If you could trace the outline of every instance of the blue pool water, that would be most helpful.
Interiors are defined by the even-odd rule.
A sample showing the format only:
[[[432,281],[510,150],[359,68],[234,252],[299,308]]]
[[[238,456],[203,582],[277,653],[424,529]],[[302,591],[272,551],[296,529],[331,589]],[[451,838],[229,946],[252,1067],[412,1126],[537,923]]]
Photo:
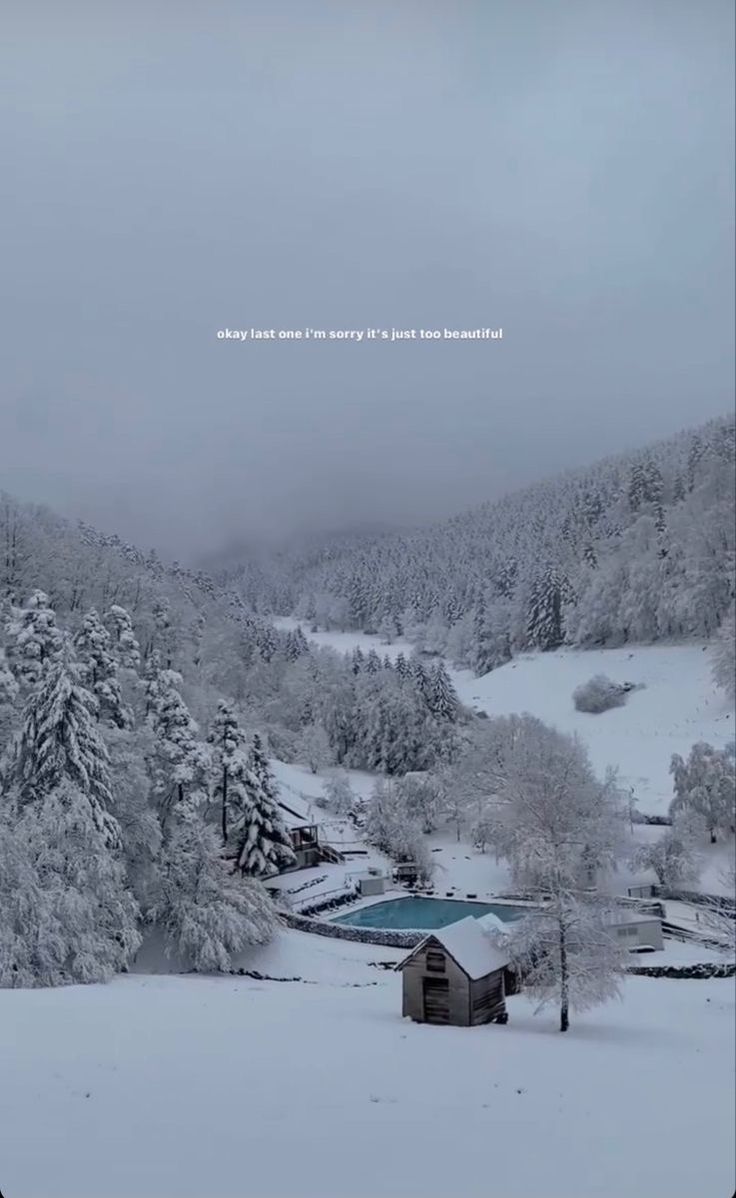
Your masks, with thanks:
[[[427,930],[444,927],[468,916],[476,918],[492,913],[505,922],[510,922],[525,914],[524,908],[479,902],[418,897],[405,897],[374,904],[334,918],[332,922],[358,927],[404,930]]]

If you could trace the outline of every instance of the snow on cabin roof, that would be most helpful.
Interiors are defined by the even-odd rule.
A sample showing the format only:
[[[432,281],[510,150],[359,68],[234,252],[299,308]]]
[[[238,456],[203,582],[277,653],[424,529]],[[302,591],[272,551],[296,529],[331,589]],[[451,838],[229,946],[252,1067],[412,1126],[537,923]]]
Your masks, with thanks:
[[[313,825],[316,821],[305,812],[299,810],[300,804],[290,798],[288,805],[279,799],[279,806],[284,823],[289,828],[294,828]]]
[[[492,912],[490,912],[475,921],[486,931],[493,933],[499,933],[508,934],[508,925],[496,915]]]
[[[417,945],[398,967],[402,969],[431,938],[439,943],[468,976],[472,980],[477,980],[494,971],[505,967],[510,961],[508,952],[494,943],[490,933],[490,925],[482,926],[483,920],[468,916],[446,927],[435,929]]]

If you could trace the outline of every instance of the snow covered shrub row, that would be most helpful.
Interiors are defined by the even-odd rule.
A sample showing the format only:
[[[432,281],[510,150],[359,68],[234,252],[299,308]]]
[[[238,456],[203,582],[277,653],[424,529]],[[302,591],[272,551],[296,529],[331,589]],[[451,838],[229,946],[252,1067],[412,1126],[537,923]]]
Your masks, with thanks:
[[[626,972],[633,975],[657,978],[706,980],[713,978],[728,978],[736,976],[736,962],[708,962],[679,966],[635,965],[627,966]]]
[[[577,687],[573,693],[574,705],[577,711],[595,714],[602,713],[613,708],[623,706],[625,702],[627,693],[631,687],[616,683],[603,674],[597,674],[584,683]]]

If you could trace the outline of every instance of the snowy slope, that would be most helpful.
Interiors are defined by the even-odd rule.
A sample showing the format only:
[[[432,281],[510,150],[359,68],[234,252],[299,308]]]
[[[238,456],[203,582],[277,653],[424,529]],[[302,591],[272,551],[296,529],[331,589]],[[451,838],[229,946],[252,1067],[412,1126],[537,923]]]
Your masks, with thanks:
[[[586,744],[596,770],[602,773],[608,765],[618,766],[621,782],[633,791],[641,812],[665,813],[673,793],[669,765],[673,752],[686,756],[692,744],[701,739],[721,747],[734,739],[734,711],[725,696],[713,686],[707,646],[697,644],[681,645],[630,646],[620,649],[592,650],[562,649],[554,652],[526,654],[478,679],[467,671],[450,670],[461,701],[468,706],[495,715],[528,712],[565,732],[578,733]],[[573,690],[598,672],[644,687],[629,694],[626,705],[595,716],[575,711],[572,699]],[[385,647],[377,637],[359,633],[320,632],[313,634],[302,624],[303,631],[313,642],[347,652],[359,645],[365,652],[372,647],[381,654],[411,653],[411,646],[401,642]],[[298,621],[281,619],[280,626],[294,627]]]
[[[676,752],[686,756],[694,742],[702,739],[721,747],[734,738],[734,715],[728,702],[712,683],[708,653],[701,645],[678,645],[583,651],[568,649],[522,656],[479,679],[463,670],[452,675],[462,701],[491,715],[526,711],[565,732],[579,734],[586,744],[596,770],[602,773],[608,765],[618,766],[621,782],[633,790],[642,812],[665,812],[672,795],[672,782],[668,772],[671,755]],[[595,716],[575,711],[572,699],[573,689],[596,673],[604,673],[616,681],[643,684],[644,689],[630,693],[625,706]]]
[[[619,1198],[624,1194],[653,1198],[719,1198],[733,1191],[733,984],[728,981],[628,980],[623,1006],[615,1003],[575,1020],[567,1036],[557,1033],[554,1012],[535,1017],[526,998],[509,998],[510,1024],[470,1029],[417,1025],[401,1019],[400,976],[368,964],[391,955],[385,950],[287,933],[272,946],[254,952],[249,965],[278,977],[302,976],[310,984],[227,978],[121,976],[108,985],[33,991],[0,991],[0,1187],[11,1198],[124,1198],[134,1194],[170,1198],[245,1198],[433,1198],[442,1194],[478,1198],[497,1192],[508,1198]]]

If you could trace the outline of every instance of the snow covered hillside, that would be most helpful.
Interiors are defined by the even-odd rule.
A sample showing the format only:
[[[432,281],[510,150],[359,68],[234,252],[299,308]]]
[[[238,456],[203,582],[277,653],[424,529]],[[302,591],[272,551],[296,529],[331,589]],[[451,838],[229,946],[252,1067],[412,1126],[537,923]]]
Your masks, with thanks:
[[[694,742],[703,740],[722,748],[735,738],[733,707],[723,692],[714,686],[708,649],[703,643],[674,645],[630,646],[619,649],[565,649],[524,654],[479,678],[464,670],[449,670],[460,700],[469,707],[493,715],[528,712],[561,731],[580,735],[588,749],[594,766],[601,775],[609,765],[617,766],[622,784],[633,791],[639,811],[665,814],[673,794],[669,767],[673,752],[686,756]],[[600,672],[619,682],[632,682],[639,688],[628,694],[625,706],[596,715],[576,711],[571,697],[576,687]],[[395,657],[400,651],[409,657],[413,647],[404,641],[384,646],[378,637],[354,632],[311,632],[302,622],[302,630],[314,643],[348,653],[357,647]],[[300,623],[292,618],[276,621],[282,628],[294,628]]]
[[[723,1198],[733,1187],[733,1058],[734,1002],[732,981],[628,980],[623,1001],[577,1018],[566,1036],[557,1034],[555,1012],[534,1017],[529,1001],[517,995],[509,1000],[510,1024],[469,1029],[414,1024],[401,1018],[401,977],[369,964],[398,957],[392,950],[284,933],[271,945],[251,952],[247,966],[276,977],[305,979],[279,982],[241,978],[120,976],[109,984],[31,991],[0,990],[0,1187],[11,1198],[120,1198],[135,1194],[163,1197],[274,1198],[431,1198],[441,1194],[480,1198],[497,1191],[507,1198],[620,1198],[624,1193],[649,1198]]]
[[[452,673],[461,701],[490,715],[527,711],[564,732],[579,734],[587,746],[595,769],[602,773],[608,765],[618,766],[621,782],[633,791],[640,811],[664,814],[673,795],[669,766],[673,752],[686,756],[693,743],[701,739],[721,748],[734,738],[733,706],[713,684],[709,656],[703,645],[659,645],[600,650],[561,649],[553,652],[526,654],[478,679],[465,670]],[[625,706],[596,715],[575,711],[572,698],[573,689],[599,672],[644,688],[629,693]]]

